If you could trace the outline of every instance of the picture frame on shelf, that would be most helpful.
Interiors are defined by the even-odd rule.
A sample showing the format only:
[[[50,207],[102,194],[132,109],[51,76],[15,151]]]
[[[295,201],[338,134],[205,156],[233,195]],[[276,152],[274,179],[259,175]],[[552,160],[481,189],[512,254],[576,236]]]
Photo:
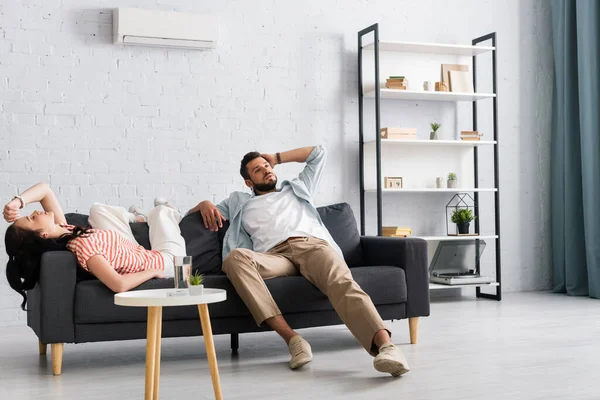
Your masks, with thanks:
[[[401,177],[385,177],[384,180],[384,186],[385,188],[394,189],[399,189],[403,188],[403,178]]]

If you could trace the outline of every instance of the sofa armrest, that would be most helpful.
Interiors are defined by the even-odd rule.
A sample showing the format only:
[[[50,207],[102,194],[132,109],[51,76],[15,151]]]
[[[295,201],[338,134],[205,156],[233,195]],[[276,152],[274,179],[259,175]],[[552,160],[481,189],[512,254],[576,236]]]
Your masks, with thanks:
[[[27,318],[28,324],[34,331],[42,343],[62,343],[75,342],[74,319],[74,306],[77,275],[77,262],[73,253],[66,251],[51,251],[43,254],[41,261],[40,278],[34,289],[28,291]]]
[[[428,316],[430,311],[427,243],[424,239],[362,236],[361,241],[365,264],[370,266],[383,265],[396,266],[402,268],[405,272],[407,282],[407,301],[406,309],[408,318],[423,316]]]

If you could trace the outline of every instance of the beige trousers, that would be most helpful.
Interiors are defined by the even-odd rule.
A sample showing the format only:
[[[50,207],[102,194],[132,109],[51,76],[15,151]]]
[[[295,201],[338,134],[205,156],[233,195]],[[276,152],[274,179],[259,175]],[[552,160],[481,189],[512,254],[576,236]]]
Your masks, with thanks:
[[[265,253],[260,253],[245,249],[234,249],[224,260],[222,268],[245,303],[259,326],[266,320],[282,314],[275,302],[264,281],[271,278],[301,274],[326,295],[342,320],[362,346],[373,356],[379,352],[373,342],[374,335],[380,330],[387,329],[370,298],[353,279],[350,270],[342,257],[325,240],[303,237],[290,239]]]

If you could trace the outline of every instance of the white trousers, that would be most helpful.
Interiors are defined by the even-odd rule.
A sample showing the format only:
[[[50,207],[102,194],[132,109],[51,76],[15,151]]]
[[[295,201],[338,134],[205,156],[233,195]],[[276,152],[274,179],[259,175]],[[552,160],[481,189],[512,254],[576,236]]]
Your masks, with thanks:
[[[151,249],[160,252],[164,259],[165,263],[165,276],[174,277],[174,256],[186,256],[186,250],[185,241],[181,234],[179,224],[181,217],[180,213],[172,208],[161,205],[152,209],[147,216],[149,228],[149,237]],[[99,203],[94,203],[90,209],[88,222],[92,228],[103,230],[110,230],[115,231],[125,238],[137,244],[129,223],[137,221],[135,215],[120,207],[107,205]]]

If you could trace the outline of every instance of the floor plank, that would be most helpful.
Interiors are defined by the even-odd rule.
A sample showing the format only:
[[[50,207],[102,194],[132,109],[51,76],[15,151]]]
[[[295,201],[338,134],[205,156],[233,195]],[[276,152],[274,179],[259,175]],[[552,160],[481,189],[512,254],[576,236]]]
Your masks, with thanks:
[[[300,331],[313,347],[314,361],[301,370],[292,371],[287,368],[288,355],[282,341],[273,333],[245,334],[240,336],[239,357],[230,356],[228,336],[214,336],[224,399],[437,399],[600,399],[598,377],[600,363],[600,301],[538,292],[507,294],[501,303],[464,297],[459,300],[439,299],[432,304],[432,315],[419,321],[419,345],[409,345],[408,321],[390,323],[394,340],[406,354],[412,368],[409,374],[397,379],[377,373],[372,366],[372,358],[366,354],[343,326],[309,329]],[[39,356],[36,337],[28,327],[0,328],[0,399],[81,399],[84,392],[87,399],[121,398],[126,399],[143,398],[145,341],[134,341],[65,345],[64,350],[62,376],[54,377],[51,372],[51,355]],[[163,339],[160,395],[164,399],[180,398],[213,399],[210,374],[202,339],[198,338]]]

